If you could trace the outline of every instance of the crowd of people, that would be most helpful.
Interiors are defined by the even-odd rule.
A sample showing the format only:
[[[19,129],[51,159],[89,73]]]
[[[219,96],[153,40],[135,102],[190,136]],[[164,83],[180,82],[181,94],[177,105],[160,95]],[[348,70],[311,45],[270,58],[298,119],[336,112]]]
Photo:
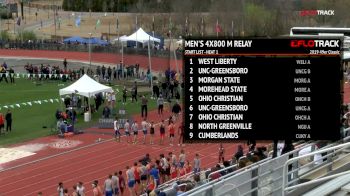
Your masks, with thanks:
[[[151,157],[148,153],[140,159],[126,166],[124,170],[120,169],[107,175],[105,180],[102,183],[97,180],[92,181],[92,191],[94,196],[110,196],[129,195],[133,196],[140,195],[152,195],[156,196],[163,195],[180,195],[185,192],[202,185],[210,181],[214,180],[264,159],[268,156],[266,147],[253,148],[249,145],[247,154],[240,144],[236,153],[229,159],[225,160],[225,150],[222,144],[219,144],[218,153],[218,163],[209,169],[202,168],[201,162],[201,158],[197,152],[191,162],[182,148],[179,155],[171,151],[166,154],[162,153],[157,157]],[[59,196],[73,195],[71,196],[82,196],[86,195],[86,190],[82,182],[79,182],[71,188],[66,188],[61,181],[58,185],[57,190]],[[160,187],[163,183],[167,183],[168,186]]]

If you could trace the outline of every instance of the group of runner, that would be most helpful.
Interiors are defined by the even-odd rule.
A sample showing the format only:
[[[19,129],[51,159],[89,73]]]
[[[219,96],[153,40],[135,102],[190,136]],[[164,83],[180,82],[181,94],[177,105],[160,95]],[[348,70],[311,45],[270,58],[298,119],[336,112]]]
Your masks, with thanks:
[[[143,133],[143,137],[142,142],[144,144],[148,143],[154,145],[154,137],[156,133],[155,127],[159,124],[159,131],[160,139],[159,144],[163,146],[166,133],[166,129],[169,137],[169,145],[174,145],[174,141],[176,129],[175,122],[177,118],[173,115],[168,118],[168,124],[166,124],[164,120],[157,124],[154,123],[154,121],[148,122],[146,118],[144,118],[140,125],[142,126],[139,129],[139,123],[135,120],[132,124],[128,119],[124,125],[124,135],[125,133],[127,143],[137,144],[138,140],[137,136],[141,129]],[[122,135],[120,126],[117,117],[114,122],[114,126],[115,136],[116,141],[121,142],[121,135]],[[179,138],[178,143],[179,146],[183,145],[182,143],[184,131],[183,123],[181,121],[178,128],[178,134]],[[147,138],[148,133],[150,134],[149,141],[147,143]]]
[[[181,150],[181,151],[178,157],[173,152],[169,152],[167,156],[163,154],[159,154],[159,158],[157,158],[152,161],[148,154],[142,159],[138,162],[136,162],[131,166],[126,166],[126,178],[127,186],[129,190],[131,196],[140,195],[144,193],[151,194],[149,193],[155,192],[156,188],[161,184],[168,181],[185,175],[195,170],[199,172],[199,168],[193,169],[190,163],[186,158],[185,150]],[[194,161],[195,165],[197,159],[199,160],[198,154]]]

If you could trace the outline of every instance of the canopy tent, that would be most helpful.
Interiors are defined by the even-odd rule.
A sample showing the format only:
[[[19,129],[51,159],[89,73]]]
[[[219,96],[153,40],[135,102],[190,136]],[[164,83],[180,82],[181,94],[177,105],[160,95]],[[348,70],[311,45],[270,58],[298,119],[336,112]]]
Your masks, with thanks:
[[[74,93],[82,96],[89,97],[89,98],[94,96],[95,94],[103,92],[113,92],[113,90],[112,88],[101,84],[97,82],[85,74],[78,80],[74,83],[67,87],[59,90],[59,92],[60,96]]]
[[[124,42],[130,41],[134,41],[139,42],[143,44],[147,43],[148,42],[155,42],[160,43],[161,41],[161,40],[152,36],[148,34],[141,28],[138,29],[138,30],[131,35],[126,37],[121,37],[120,40]]]
[[[68,42],[73,43],[77,43],[81,44],[86,43],[86,39],[82,38],[78,36],[74,36],[69,38],[63,39],[65,40],[62,42],[66,43],[70,43]]]
[[[99,38],[94,37],[90,39],[85,40],[87,41],[86,42],[88,45],[91,41],[91,44],[106,45],[110,44],[106,41],[104,40],[102,40]]]

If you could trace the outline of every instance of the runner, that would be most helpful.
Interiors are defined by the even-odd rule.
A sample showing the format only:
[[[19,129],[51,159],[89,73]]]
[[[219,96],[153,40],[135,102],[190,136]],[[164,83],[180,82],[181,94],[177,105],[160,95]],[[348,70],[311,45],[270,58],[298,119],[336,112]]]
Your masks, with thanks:
[[[98,184],[98,180],[94,180],[94,182],[92,184],[93,192],[93,196],[102,196],[103,195],[100,187]]]
[[[165,130],[165,126],[164,121],[163,119],[160,125],[160,144],[163,145],[164,143]]]
[[[105,180],[104,185],[103,191],[105,195],[106,196],[113,196],[113,188],[112,175],[109,175],[107,179]]]
[[[132,168],[133,172],[134,171],[135,182],[135,186],[137,182],[138,185],[140,189],[141,188],[140,183],[141,185],[140,174],[140,173],[137,162],[135,162],[133,167]],[[136,195],[138,195],[136,189],[136,185],[135,188]]]
[[[141,123],[142,130],[144,135],[143,138],[143,144],[147,143],[146,142],[146,139],[147,131],[149,124],[146,120],[146,118],[144,118],[144,119]]]
[[[171,179],[176,179],[178,176],[178,170],[176,166],[172,165],[170,170],[171,174]]]
[[[175,127],[173,123],[174,122],[170,122],[168,126],[169,138],[170,146],[173,146],[173,143],[175,135]]]
[[[63,183],[61,182],[59,182],[58,185],[57,191],[59,196],[63,196],[64,195],[63,191],[64,191]]]
[[[112,179],[112,181],[114,196],[120,195],[119,194],[119,188],[120,190],[119,185],[119,181],[118,172],[115,172],[111,179]]]
[[[154,135],[155,131],[154,127],[154,123],[152,120],[150,127],[150,143],[151,145],[154,144]]]
[[[192,167],[189,160],[187,160],[186,163],[187,164],[183,167],[186,169],[186,173],[191,173],[192,171]]]
[[[135,178],[133,169],[128,166],[126,167],[126,171],[127,169],[126,174],[128,185],[128,187],[130,195],[135,196],[136,196],[135,183]]]
[[[194,170],[193,170],[195,174],[199,172],[200,172],[200,163],[199,154],[196,154],[194,160]]]
[[[77,189],[78,195],[81,196],[85,196],[85,187],[83,186],[83,182],[78,182]]]
[[[115,138],[117,142],[120,142],[120,127],[118,122],[117,117],[115,117],[114,126],[115,134]]]
[[[118,172],[119,176],[118,174],[119,181],[120,195],[122,196],[124,194],[124,190],[126,186],[125,180],[122,174],[122,171],[120,171]]]
[[[179,159],[179,164],[180,168],[183,168],[185,164],[186,156],[184,151],[183,148],[180,152]]]
[[[132,130],[134,135],[133,142],[133,144],[136,144],[137,142],[138,128],[137,121],[134,121],[134,122],[131,127]]]
[[[153,192],[154,192],[157,186],[157,180],[152,176],[154,175],[151,175],[147,186],[147,194],[149,195]]]
[[[144,193],[147,185],[148,172],[146,166],[142,164],[140,164],[138,170],[139,168],[140,174],[140,178],[141,182],[140,187],[140,192],[141,194]]]
[[[178,146],[185,146],[183,143],[184,128],[184,125],[182,121],[181,124],[180,124],[178,129],[179,141]]]
[[[169,155],[168,153],[170,159],[171,165],[172,165],[176,167],[178,166],[177,159],[176,160],[176,155],[174,153],[170,152],[169,151]]]
[[[127,142],[128,144],[131,140],[130,135],[131,137],[130,132],[130,125],[129,120],[127,120],[124,125],[125,134],[126,136]]]

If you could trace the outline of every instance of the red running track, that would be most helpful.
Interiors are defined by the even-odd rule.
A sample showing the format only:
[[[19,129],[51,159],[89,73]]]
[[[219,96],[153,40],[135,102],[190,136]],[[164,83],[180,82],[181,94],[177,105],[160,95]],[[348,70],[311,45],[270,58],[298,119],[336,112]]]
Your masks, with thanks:
[[[17,49],[19,50],[0,49],[0,56],[7,57],[28,57],[32,58],[53,59],[58,59],[62,60],[67,57],[68,65],[69,67],[69,61],[72,60],[84,61],[89,62],[89,54],[86,52],[57,51],[43,50],[25,50]],[[176,70],[176,61],[180,72],[182,69],[183,61],[179,60],[175,61],[174,59],[156,57],[152,57],[152,71],[165,71],[168,67],[170,63],[171,70]],[[92,62],[101,63],[116,64],[120,62],[122,58],[120,54],[104,53],[92,53],[91,60],[92,58]],[[138,55],[124,55],[124,63],[128,65],[132,64],[139,63],[141,68],[146,69],[148,68],[149,62],[148,56]]]
[[[0,195],[10,196],[27,195],[35,195],[39,190],[46,195],[57,195],[56,188],[58,182],[63,182],[65,187],[71,192],[73,185],[80,181],[84,182],[88,195],[91,195],[91,182],[96,179],[102,184],[108,175],[120,170],[124,171],[127,165],[131,166],[134,162],[139,160],[147,153],[151,154],[151,158],[158,158],[160,153],[168,154],[171,150],[178,155],[181,149],[185,150],[188,159],[192,164],[195,153],[199,153],[202,161],[202,168],[206,168],[214,166],[217,162],[218,144],[188,144],[182,148],[176,145],[170,146],[166,140],[165,145],[158,145],[159,141],[157,136],[155,141],[156,145],[129,144],[124,141],[120,143],[113,141],[107,141],[93,146],[78,150],[59,156],[54,157],[49,159],[34,163],[11,170],[5,171],[0,173]],[[225,144],[226,154],[227,160],[236,150],[237,144]],[[160,118],[155,111],[151,111],[148,118],[151,121],[159,122]],[[138,142],[141,143],[142,134],[139,134]],[[156,137],[159,133],[158,127],[156,127]],[[135,116],[136,119],[140,120],[140,116]],[[104,130],[108,132],[113,130]]]

